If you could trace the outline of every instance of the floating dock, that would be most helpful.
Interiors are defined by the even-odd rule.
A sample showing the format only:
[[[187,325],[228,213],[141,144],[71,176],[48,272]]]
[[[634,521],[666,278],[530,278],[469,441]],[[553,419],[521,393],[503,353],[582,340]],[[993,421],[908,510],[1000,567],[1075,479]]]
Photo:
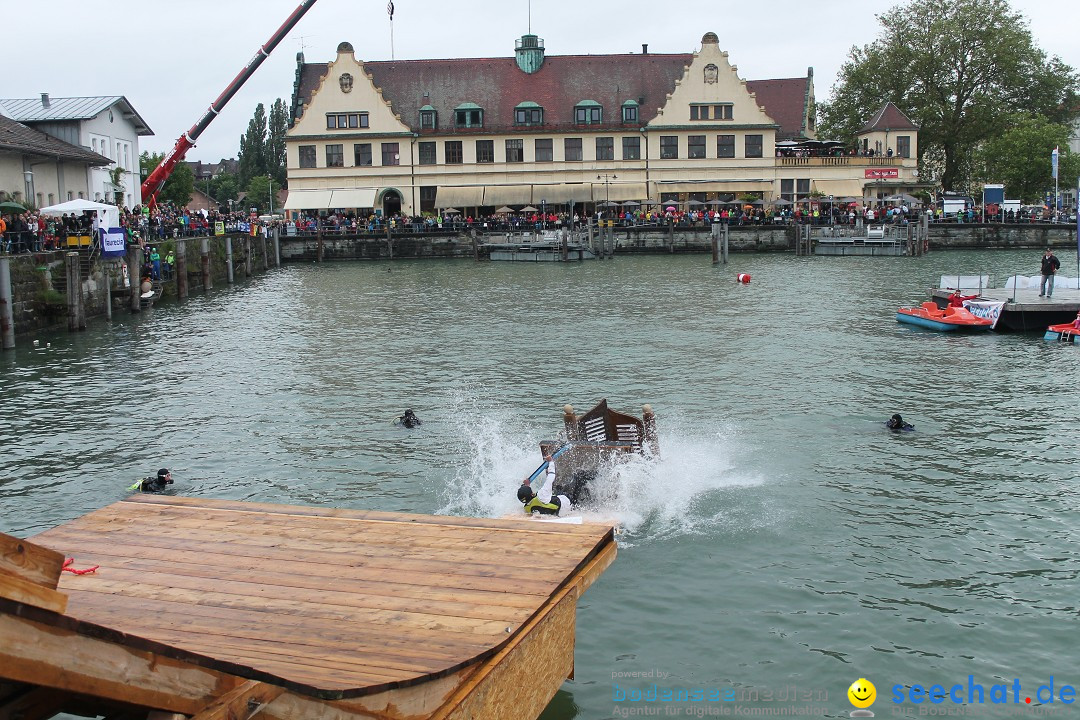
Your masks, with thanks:
[[[142,494],[108,506],[24,541],[0,534],[0,716],[35,720],[63,713],[114,718],[145,717],[148,710],[182,714],[199,720],[432,719],[536,718],[572,672],[577,599],[615,559],[616,544],[611,526],[551,524],[528,520],[484,519],[276,505]],[[76,568],[100,565],[94,574],[77,575],[60,571],[66,555]]]
[[[1080,310],[1080,289],[1059,287],[1054,290],[1052,298],[1038,297],[1038,288],[1004,289],[977,289],[967,288],[962,291],[980,294],[977,302],[1002,303],[999,317],[994,329],[999,331],[1028,332],[1044,332],[1048,326],[1073,321]],[[930,296],[941,308],[947,306],[949,297],[954,291],[950,288],[933,288]]]

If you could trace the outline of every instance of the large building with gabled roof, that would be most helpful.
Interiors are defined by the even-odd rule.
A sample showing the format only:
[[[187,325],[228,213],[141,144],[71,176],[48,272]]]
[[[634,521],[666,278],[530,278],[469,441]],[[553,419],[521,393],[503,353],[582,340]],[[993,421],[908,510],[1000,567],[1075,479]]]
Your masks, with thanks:
[[[88,166],[86,184],[87,199],[112,203],[119,193],[123,205],[130,208],[141,203],[141,182],[139,160],[139,137],[154,135],[149,126],[124,96],[104,96],[55,98],[43,92],[38,98],[0,99],[0,113],[19,122],[65,142],[105,157],[111,162],[103,166],[95,165]],[[112,172],[117,168],[123,169],[119,183],[114,184]]]
[[[711,31],[697,52],[684,54],[641,54],[547,56],[542,39],[530,34],[518,39],[513,57],[363,62],[349,43],[341,43],[332,63],[306,63],[299,54],[292,100],[292,125],[286,137],[290,195],[285,209],[297,210],[373,208],[381,212],[415,214],[454,207],[472,213],[541,204],[592,209],[607,202],[669,203],[734,199],[746,196],[806,200],[812,195],[869,197],[916,189],[916,127],[906,135],[892,134],[895,147],[905,138],[907,153],[854,154],[854,145],[828,146],[816,139],[813,69],[803,77],[749,81],[742,79]]]
[[[84,148],[68,143],[0,114],[0,194],[6,199],[37,207],[42,207],[78,198],[85,199],[88,189],[87,181],[89,168],[109,166],[109,159]]]

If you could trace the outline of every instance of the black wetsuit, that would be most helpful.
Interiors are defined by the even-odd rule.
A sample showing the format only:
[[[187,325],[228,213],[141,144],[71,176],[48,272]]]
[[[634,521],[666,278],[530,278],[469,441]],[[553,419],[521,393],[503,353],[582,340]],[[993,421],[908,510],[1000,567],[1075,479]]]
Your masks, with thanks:
[[[166,478],[157,476],[151,476],[143,479],[139,487],[140,490],[144,492],[161,492],[165,489],[167,485],[172,483],[172,481]]]

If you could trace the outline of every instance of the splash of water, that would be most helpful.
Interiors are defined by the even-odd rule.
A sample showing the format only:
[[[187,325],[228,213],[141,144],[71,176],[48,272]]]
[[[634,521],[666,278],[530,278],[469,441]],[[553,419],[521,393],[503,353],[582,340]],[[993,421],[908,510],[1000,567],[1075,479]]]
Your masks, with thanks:
[[[763,484],[764,480],[752,470],[741,470],[739,458],[746,454],[735,427],[721,423],[710,427],[678,418],[665,418],[659,434],[660,456],[627,456],[602,467],[596,479],[589,485],[593,497],[587,506],[571,511],[585,520],[616,524],[623,532],[621,543],[632,542],[676,535],[702,533],[737,521],[727,510],[731,491]],[[460,428],[468,460],[458,471],[439,513],[501,517],[521,515],[521,507],[514,494],[522,478],[528,476],[542,462],[538,442],[552,435],[515,421],[498,411],[487,410],[470,412],[471,423]]]

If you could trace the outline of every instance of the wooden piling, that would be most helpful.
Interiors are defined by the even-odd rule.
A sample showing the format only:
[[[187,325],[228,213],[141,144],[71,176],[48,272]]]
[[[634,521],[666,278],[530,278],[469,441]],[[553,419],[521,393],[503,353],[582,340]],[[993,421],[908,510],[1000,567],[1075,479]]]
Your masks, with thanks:
[[[130,310],[133,314],[141,312],[141,280],[142,250],[138,245],[134,244],[128,247],[127,262],[128,266],[130,297]]]
[[[181,239],[176,239],[176,263],[173,269],[176,278],[178,299],[183,300],[187,299],[189,290],[188,285],[188,279],[186,259],[186,245],[185,241]]]
[[[719,264],[720,260],[719,255],[719,241],[720,227],[718,223],[712,223],[711,228],[712,263],[714,266]]]
[[[669,253],[672,254],[674,253],[674,221],[672,218],[668,223],[668,245]]]
[[[568,231],[565,227],[561,229],[561,260],[566,263],[569,259],[568,254]]]
[[[226,236],[225,240],[226,250],[226,257],[227,279],[228,284],[233,284],[235,280],[234,275],[234,264],[232,240],[231,236]]]
[[[245,253],[245,267],[246,275],[249,279],[253,275],[252,238],[250,235],[245,237],[244,241]]]
[[[659,446],[655,415],[650,405],[647,404],[642,407],[642,421],[644,428],[644,440],[646,445],[655,458],[659,456]]]
[[[480,258],[479,253],[479,249],[477,235],[475,228],[470,230],[471,241],[474,258],[475,261],[479,261]]]
[[[65,258],[65,264],[67,287],[68,329],[72,331],[84,330],[86,326],[82,300],[82,284],[79,252],[67,252]]]
[[[212,278],[210,268],[209,241],[207,237],[201,238],[201,269],[204,293],[212,288]]]
[[[275,227],[273,231],[273,245],[275,256],[275,267],[280,268],[281,264],[280,243],[280,227]]]
[[[317,216],[316,222],[317,232],[317,255],[316,259],[320,264],[323,260],[323,243],[322,222],[322,218]]]
[[[10,273],[10,260],[6,257],[0,257],[0,349],[14,349],[15,344],[11,278]]]
[[[269,264],[267,235],[266,235],[265,230],[262,234],[262,245],[263,267],[264,272],[269,270]]]
[[[575,440],[579,439],[578,434],[579,424],[572,405],[568,404],[563,407],[564,415],[564,426],[567,440]]]

